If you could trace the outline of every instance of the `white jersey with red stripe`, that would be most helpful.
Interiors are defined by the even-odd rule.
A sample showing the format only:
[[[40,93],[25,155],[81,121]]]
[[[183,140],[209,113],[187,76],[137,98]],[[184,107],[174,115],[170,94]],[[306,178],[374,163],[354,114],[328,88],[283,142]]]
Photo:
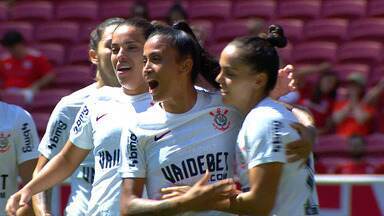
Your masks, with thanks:
[[[121,156],[120,146],[121,130],[122,126],[128,124],[135,124],[136,113],[143,112],[150,106],[152,99],[149,93],[146,93],[134,96],[129,96],[123,93],[122,88],[103,87],[93,96],[88,99],[80,110],[72,127],[70,134],[70,141],[79,148],[92,150],[92,154],[95,162],[95,176],[87,213],[86,215],[119,215],[119,204],[121,179],[116,169],[120,166]]]
[[[5,215],[5,206],[9,197],[17,191],[18,187],[17,181],[18,171],[18,165],[19,165],[29,160],[36,159],[38,155],[37,147],[38,149],[39,140],[36,128],[33,120],[30,114],[19,106],[8,104],[0,101],[0,215]]]
[[[285,145],[300,138],[298,133],[289,125],[297,121],[296,117],[282,105],[273,101],[268,97],[255,106],[246,117],[239,133],[237,141],[236,156],[239,176],[243,191],[248,191],[250,187],[248,180],[248,171],[258,165],[277,162],[278,163],[283,163],[283,168],[278,187],[275,203],[270,215],[293,215],[298,216],[315,215],[319,215],[319,208],[315,182],[314,179],[313,158],[312,154],[304,166],[301,165],[304,161],[299,161],[292,163],[287,163],[286,150]]]
[[[209,182],[212,183],[224,179],[233,177],[236,139],[241,121],[241,116],[235,109],[223,105],[220,94],[198,91],[197,101],[192,109],[182,114],[174,114],[164,111],[158,103],[145,112],[138,115],[138,126],[134,128],[124,127],[121,142],[122,156],[122,164],[120,170],[122,178],[145,178],[147,191],[149,199],[159,199],[161,195],[159,189],[177,185],[192,185],[202,178],[207,169],[211,175]],[[213,211],[204,212],[187,212],[179,215],[232,215],[228,213]]]

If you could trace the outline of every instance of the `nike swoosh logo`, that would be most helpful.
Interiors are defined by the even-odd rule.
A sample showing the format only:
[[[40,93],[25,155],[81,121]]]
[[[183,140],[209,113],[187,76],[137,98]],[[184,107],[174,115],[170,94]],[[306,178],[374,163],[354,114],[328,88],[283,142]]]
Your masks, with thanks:
[[[170,133],[171,131],[170,130],[164,133],[159,136],[155,135],[154,140],[155,141],[157,141],[161,139],[166,135]]]
[[[100,116],[96,117],[96,121],[100,120],[102,118],[108,114],[106,113],[104,114],[103,114]]]

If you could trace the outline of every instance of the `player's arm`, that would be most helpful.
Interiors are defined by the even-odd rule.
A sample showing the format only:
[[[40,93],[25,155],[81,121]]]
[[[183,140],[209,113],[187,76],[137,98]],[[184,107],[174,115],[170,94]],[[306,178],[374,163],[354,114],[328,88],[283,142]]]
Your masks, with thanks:
[[[53,111],[48,122],[45,133],[39,145],[38,151],[39,149],[40,154],[37,165],[34,171],[34,178],[39,173],[48,162],[51,159],[62,149],[68,139],[70,131],[70,125],[72,121],[68,114],[74,111],[72,107],[67,104],[65,99],[62,99],[56,106]],[[34,211],[36,216],[43,215],[51,215],[51,189],[37,194],[32,197],[32,202]]]
[[[34,178],[18,192],[11,196],[7,203],[6,208],[7,214],[14,215],[17,209],[26,205],[30,201],[32,196],[40,192],[48,189],[69,177],[82,161],[86,157],[90,150],[86,149],[82,149],[73,144],[71,141],[68,141],[61,152],[48,162],[35,178]]]
[[[145,184],[145,179],[135,179],[129,178],[123,179],[121,196],[120,209],[121,215],[148,216],[154,215],[159,216],[166,216],[177,215],[175,214],[191,211],[202,211],[217,208],[221,203],[229,198],[232,193],[234,186],[233,180],[231,179],[222,180],[213,184],[207,185],[210,176],[208,171],[201,180],[200,180],[184,194],[178,197],[174,197],[166,200],[153,200],[140,198]]]
[[[307,159],[311,152],[313,146],[316,141],[317,134],[317,130],[314,124],[315,124],[314,119],[310,111],[303,107],[296,105],[292,105],[284,102],[278,101],[279,103],[283,105],[295,115],[299,122],[291,125],[299,133],[301,137],[297,140],[287,144],[286,148],[287,150],[288,162],[294,162],[303,159]]]
[[[279,69],[278,74],[278,78],[276,84],[274,88],[270,93],[269,96],[274,99],[277,100],[281,97],[295,90],[296,89],[294,75],[294,69],[292,65],[286,65],[283,69]]]
[[[32,201],[34,212],[36,216],[47,216],[52,214],[51,207],[51,188],[47,190],[37,194],[32,197]],[[42,155],[40,155],[38,159],[38,161],[33,173],[34,178],[38,176],[38,174],[49,161],[47,158]]]
[[[23,184],[25,184],[31,180],[34,167],[35,167],[37,161],[36,159],[32,159],[19,164],[18,167],[19,175],[21,179]],[[33,209],[29,206],[25,206],[17,211],[17,215],[24,215],[28,216],[29,215],[33,215]]]
[[[294,130],[290,128],[287,121],[280,115],[264,117],[262,111],[249,114],[243,125],[242,131],[239,135],[239,145],[244,146],[244,150],[240,150],[242,156],[246,155],[245,163],[247,170],[249,188],[243,188],[243,192],[229,199],[229,204],[222,210],[238,214],[253,215],[261,216],[265,215],[269,215],[275,204],[275,201],[284,163],[286,163],[285,146],[284,140],[289,139],[293,139],[298,136],[293,134]],[[273,139],[278,134],[283,134],[287,137],[279,140]],[[271,125],[275,126],[274,130],[269,129]],[[259,120],[256,124],[255,119]]]
[[[229,204],[227,211],[238,214],[254,215],[256,216],[269,215],[271,210],[273,209],[276,197],[283,166],[283,163],[275,162],[273,163],[268,163],[259,165],[248,170],[249,181],[250,189],[248,192],[241,193],[235,196],[230,199]]]
[[[47,163],[41,171],[37,174],[36,178],[34,178],[24,187],[18,192],[11,196],[7,203],[6,210],[8,214],[14,215],[14,213],[20,206],[24,206],[30,200],[33,195],[46,190],[70,176],[85,158],[92,148],[93,146],[93,142],[89,140],[89,135],[92,130],[90,119],[90,111],[87,105],[84,105],[80,110],[77,115],[75,122],[79,122],[79,124],[74,124],[72,129],[73,133],[70,134],[70,138],[60,152]],[[72,142],[75,140],[77,145]]]

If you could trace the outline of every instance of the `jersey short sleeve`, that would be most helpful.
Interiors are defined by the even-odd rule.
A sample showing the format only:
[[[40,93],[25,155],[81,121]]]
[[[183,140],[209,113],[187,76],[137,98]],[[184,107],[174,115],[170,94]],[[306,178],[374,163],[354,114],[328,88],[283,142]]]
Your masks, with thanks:
[[[48,122],[47,126],[46,131],[42,139],[38,149],[41,154],[48,159],[52,159],[58,152],[60,152],[63,147],[68,140],[70,128],[72,124],[73,119],[69,115],[71,111],[70,109],[76,109],[71,107],[65,106],[65,103],[62,99],[57,105],[53,111]]]
[[[258,165],[266,163],[277,162],[286,163],[285,147],[284,140],[284,136],[286,136],[290,133],[289,126],[285,120],[278,114],[266,117],[263,111],[259,110],[250,114],[245,121],[243,127],[245,127],[244,134],[238,139],[244,139],[239,141],[240,145],[243,143],[243,146],[239,146],[241,151],[246,151],[247,158],[248,164],[248,170]]]
[[[22,109],[19,109],[19,113],[17,117],[15,128],[15,140],[17,156],[17,163],[20,164],[26,161],[37,158],[39,154],[38,149],[39,139],[35,124],[30,114],[26,111]]]
[[[91,149],[94,147],[94,143],[92,133],[91,110],[92,104],[88,101],[82,106],[77,114],[77,115],[71,129],[69,139],[73,144],[80,148],[85,149]]]
[[[119,170],[120,174],[122,178],[146,178],[146,164],[143,140],[136,134],[130,129],[124,128],[122,132],[120,146],[122,153],[122,161]]]

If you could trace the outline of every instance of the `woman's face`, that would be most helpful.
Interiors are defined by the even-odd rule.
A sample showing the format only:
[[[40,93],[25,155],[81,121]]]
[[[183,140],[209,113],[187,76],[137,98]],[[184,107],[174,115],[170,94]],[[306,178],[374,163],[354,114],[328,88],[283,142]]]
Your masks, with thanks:
[[[143,93],[147,91],[147,87],[144,80],[142,76],[143,62],[143,58],[142,56],[145,39],[142,30],[138,28],[131,26],[126,25],[122,25],[117,28],[114,32],[112,36],[112,43],[111,48],[112,52],[111,57],[113,68],[120,83],[128,94],[138,94]]]
[[[117,79],[114,71],[112,66],[111,57],[111,50],[112,34],[117,25],[110,25],[104,29],[104,31],[100,41],[99,41],[96,53],[97,55],[98,60],[97,64],[100,74],[101,78],[107,83],[111,84],[113,86],[118,86],[120,85]]]
[[[255,83],[256,83],[255,79],[258,74],[254,73],[251,68],[246,65],[242,64],[238,59],[239,54],[239,50],[236,46],[229,44],[222,52],[220,57],[220,61],[221,71],[215,80],[220,84],[221,90],[221,94],[223,97],[223,102],[227,104],[232,105],[238,108],[241,107],[244,102],[249,101],[253,94],[257,89]]]
[[[177,50],[170,45],[169,40],[165,37],[160,35],[156,35],[147,40],[144,46],[144,64],[143,75],[146,82],[148,83],[149,89],[154,101],[157,102],[164,101],[171,98],[180,93],[178,90],[182,83],[182,77],[181,68],[180,64],[179,57]]]

